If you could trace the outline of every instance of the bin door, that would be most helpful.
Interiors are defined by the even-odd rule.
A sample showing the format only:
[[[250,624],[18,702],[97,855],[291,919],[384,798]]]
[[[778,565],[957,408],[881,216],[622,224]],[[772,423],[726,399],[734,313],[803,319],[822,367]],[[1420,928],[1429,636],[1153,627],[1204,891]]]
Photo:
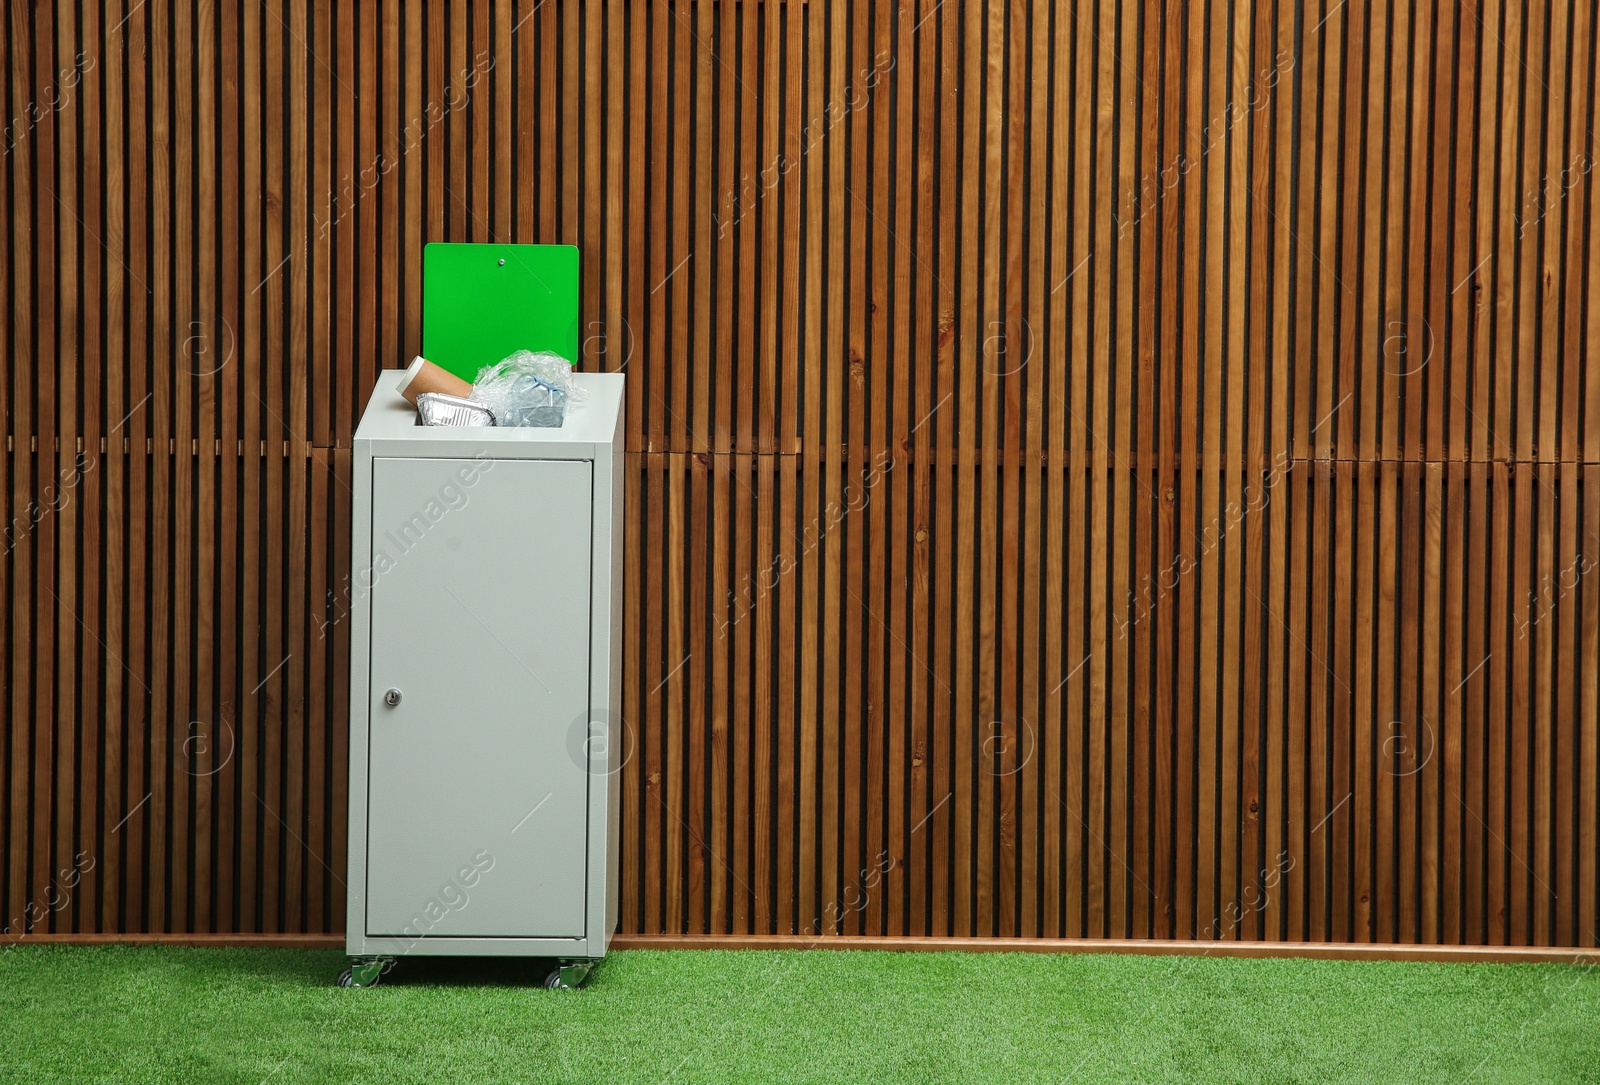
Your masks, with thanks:
[[[589,461],[380,458],[373,465],[366,920],[368,936],[582,938],[585,934],[587,783],[583,743],[588,730],[592,469]]]

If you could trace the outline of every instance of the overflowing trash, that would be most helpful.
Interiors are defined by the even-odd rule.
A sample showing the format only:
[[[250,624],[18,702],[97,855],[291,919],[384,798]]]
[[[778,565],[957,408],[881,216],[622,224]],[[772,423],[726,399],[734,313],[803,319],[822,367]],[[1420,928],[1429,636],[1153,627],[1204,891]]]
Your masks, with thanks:
[[[420,426],[465,426],[562,427],[569,403],[582,403],[585,393],[572,379],[572,363],[556,353],[519,350],[497,363],[482,368],[472,384],[419,356],[413,360],[399,386],[400,395],[417,408]]]

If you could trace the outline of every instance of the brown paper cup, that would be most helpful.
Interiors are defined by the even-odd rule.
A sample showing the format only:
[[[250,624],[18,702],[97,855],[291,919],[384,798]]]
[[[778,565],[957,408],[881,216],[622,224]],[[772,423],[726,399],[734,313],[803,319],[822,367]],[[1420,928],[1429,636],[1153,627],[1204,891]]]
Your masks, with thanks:
[[[398,389],[402,397],[415,407],[418,396],[425,393],[442,393],[463,398],[469,397],[474,387],[468,382],[417,355],[407,369]]]

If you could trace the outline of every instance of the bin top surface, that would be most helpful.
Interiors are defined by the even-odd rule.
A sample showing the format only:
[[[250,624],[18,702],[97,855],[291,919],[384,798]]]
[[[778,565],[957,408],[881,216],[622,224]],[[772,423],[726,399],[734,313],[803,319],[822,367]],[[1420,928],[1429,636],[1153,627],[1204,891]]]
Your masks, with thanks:
[[[588,392],[585,401],[569,401],[562,427],[427,427],[417,425],[417,411],[401,397],[397,389],[404,371],[390,369],[381,373],[355,434],[357,440],[453,441],[482,439],[486,445],[508,442],[610,444],[618,433],[617,422],[621,406],[625,377],[619,373],[573,373],[574,384]]]

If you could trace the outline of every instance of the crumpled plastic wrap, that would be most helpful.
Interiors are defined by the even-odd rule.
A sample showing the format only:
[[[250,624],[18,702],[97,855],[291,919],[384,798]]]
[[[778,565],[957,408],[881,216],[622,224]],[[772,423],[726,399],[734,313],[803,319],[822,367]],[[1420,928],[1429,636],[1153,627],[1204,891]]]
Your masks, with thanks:
[[[568,402],[582,402],[586,393],[572,381],[572,363],[554,352],[518,350],[498,363],[483,368],[477,375],[470,398],[488,408],[499,426],[531,426],[558,427],[562,425]]]

